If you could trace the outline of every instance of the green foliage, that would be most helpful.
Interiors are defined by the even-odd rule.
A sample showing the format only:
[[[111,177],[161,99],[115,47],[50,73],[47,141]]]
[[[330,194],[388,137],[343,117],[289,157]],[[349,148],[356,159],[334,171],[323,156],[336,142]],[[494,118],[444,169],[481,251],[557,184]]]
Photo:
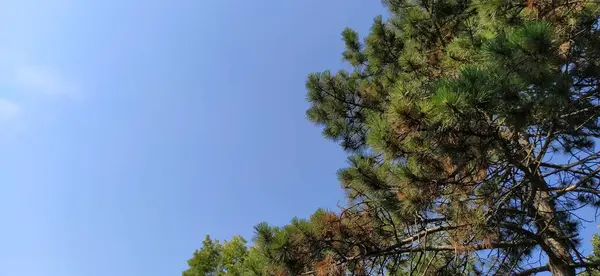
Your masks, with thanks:
[[[432,1],[385,0],[384,4],[392,11],[388,18],[376,17],[368,35],[362,41],[357,32],[347,29],[341,34],[347,49],[341,54],[353,70],[312,72],[306,81],[309,120],[322,127],[324,136],[340,144],[349,154],[348,167],[338,171],[339,179],[347,193],[348,204],[338,213],[319,210],[308,219],[293,219],[289,225],[275,227],[264,223],[257,225],[254,248],[266,275],[298,275],[304,273],[319,275],[497,275],[549,271],[557,275],[574,275],[577,269],[599,267],[592,261],[583,261],[578,249],[578,218],[573,212],[582,208],[600,206],[600,153],[594,143],[600,136],[600,6],[596,1],[538,0],[454,0]],[[244,249],[243,242],[235,240],[227,248],[209,240],[190,262],[200,276],[248,272],[245,263],[253,251]],[[535,268],[526,261],[538,250],[549,260],[548,265]]]
[[[577,222],[571,214],[572,210],[598,204],[597,160],[600,156],[594,146],[594,139],[599,137],[598,117],[599,49],[591,44],[599,42],[598,20],[600,13],[597,2],[539,1],[413,1],[389,0],[384,2],[392,13],[387,20],[376,16],[369,35],[361,42],[356,32],[347,28],[342,35],[346,45],[343,57],[353,67],[353,71],[313,73],[308,78],[309,119],[322,126],[325,137],[336,141],[349,152],[349,167],[339,171],[339,176],[350,202],[341,221],[359,221],[367,215],[373,218],[360,227],[351,223],[344,226],[353,229],[333,229],[348,246],[326,243],[327,239],[313,233],[301,245],[313,244],[322,255],[312,252],[316,259],[305,261],[304,270],[332,256],[337,265],[361,262],[372,269],[402,263],[411,270],[423,268],[424,263],[456,273],[511,273],[525,269],[520,262],[537,248],[550,256],[550,270],[571,273],[578,242],[576,238],[564,239],[565,233],[577,232]],[[476,258],[475,251],[497,248],[487,259]],[[347,231],[361,233],[357,237],[341,235]],[[418,235],[426,232],[427,239]]]
[[[257,276],[266,275],[266,259],[256,248],[252,247],[248,248],[246,244],[246,240],[240,236],[233,237],[231,241],[226,241],[221,244],[216,240],[211,240],[208,235],[204,241],[201,249],[194,252],[193,257],[188,261],[189,269],[183,272],[182,276]]]
[[[592,245],[592,253],[588,258],[590,262],[600,262],[600,235],[596,234],[594,234],[591,241]],[[591,275],[592,276],[599,276],[600,274],[600,270],[594,270],[590,273]]]
[[[220,244],[215,240],[211,240],[209,236],[206,236],[201,250],[194,252],[193,258],[188,261],[190,269],[184,272],[183,271],[183,276],[194,276],[215,275],[220,268],[219,262],[220,256],[222,249]]]

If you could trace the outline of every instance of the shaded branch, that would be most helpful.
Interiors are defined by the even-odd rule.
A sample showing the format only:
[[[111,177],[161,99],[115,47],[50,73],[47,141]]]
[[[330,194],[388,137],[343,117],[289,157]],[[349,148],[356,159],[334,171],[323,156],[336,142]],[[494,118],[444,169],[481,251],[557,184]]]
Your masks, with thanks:
[[[528,269],[515,274],[517,276],[526,276],[542,272],[549,271],[550,271],[550,266],[548,265],[543,265],[545,266],[541,266]],[[579,263],[571,264],[570,267],[575,268],[596,268],[600,267],[600,262],[586,262],[582,263]]]

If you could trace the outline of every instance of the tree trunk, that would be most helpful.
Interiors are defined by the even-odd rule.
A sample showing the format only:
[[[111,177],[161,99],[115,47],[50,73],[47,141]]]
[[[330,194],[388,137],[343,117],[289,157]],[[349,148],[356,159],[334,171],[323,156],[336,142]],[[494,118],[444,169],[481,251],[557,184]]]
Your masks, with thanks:
[[[549,261],[549,266],[551,274],[557,276],[576,276],[576,269],[571,265],[573,260],[570,251],[571,247],[565,234],[562,230],[557,217],[556,208],[552,200],[552,195],[548,188],[549,187],[540,170],[536,159],[531,159],[525,156],[520,156],[511,160],[515,166],[522,170],[525,174],[526,179],[530,181],[532,194],[530,200],[523,203],[530,205],[526,207],[535,215],[535,224],[537,229],[537,233],[541,239],[540,244],[543,251],[548,255]],[[527,148],[532,147],[526,140],[519,143]],[[517,160],[526,160],[526,163],[514,162]]]
[[[575,268],[571,266],[572,258],[569,244],[565,235],[560,227],[560,223],[556,218],[556,208],[551,202],[551,195],[544,182],[535,181],[539,185],[532,185],[534,189],[535,194],[532,207],[537,217],[536,224],[543,243],[540,245],[549,258],[549,265],[552,275],[559,276],[576,276]]]
[[[522,148],[517,156],[512,155],[513,151],[507,142],[501,142],[501,144],[511,163],[525,174],[525,178],[529,181],[531,190],[530,199],[522,203],[526,205],[525,207],[535,216],[535,223],[540,240],[540,245],[543,251],[548,255],[549,261],[549,266],[551,274],[557,276],[576,276],[576,269],[571,265],[573,261],[570,251],[571,247],[567,238],[563,232],[557,217],[556,208],[552,200],[552,195],[548,187],[549,187],[540,170],[536,159],[522,154],[525,152],[533,152],[532,146],[526,138],[520,138],[518,143]],[[499,136],[502,141],[503,137],[513,137],[512,132],[508,132],[506,136],[500,132]]]

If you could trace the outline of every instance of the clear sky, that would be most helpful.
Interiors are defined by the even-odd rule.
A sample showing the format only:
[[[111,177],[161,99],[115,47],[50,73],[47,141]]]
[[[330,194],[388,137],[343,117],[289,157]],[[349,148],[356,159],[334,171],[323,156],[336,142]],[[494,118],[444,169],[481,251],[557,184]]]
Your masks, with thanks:
[[[0,0],[0,250],[0,276],[125,276],[138,275],[153,276],[180,275],[193,251],[208,233],[222,240],[238,233],[251,238],[253,225],[263,220],[276,224],[287,223],[294,215],[307,216],[318,207],[334,207],[342,195],[334,172],[345,164],[344,155],[335,144],[322,138],[320,129],[307,122],[304,83],[307,73],[341,66],[342,43],[340,34],[344,27],[351,26],[366,33],[373,17],[384,11],[378,1],[348,0],[305,0],[299,1],[251,0],[114,0],[96,1],[74,0]]]

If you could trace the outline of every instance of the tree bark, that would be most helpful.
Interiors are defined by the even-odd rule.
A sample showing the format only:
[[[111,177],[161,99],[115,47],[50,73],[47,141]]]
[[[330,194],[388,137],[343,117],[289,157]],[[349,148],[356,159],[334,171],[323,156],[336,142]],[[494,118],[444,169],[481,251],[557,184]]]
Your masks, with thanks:
[[[552,200],[552,196],[545,181],[536,167],[535,170],[530,172],[530,179],[532,184],[533,200],[531,208],[536,216],[536,225],[538,233],[541,238],[541,249],[548,255],[550,272],[556,276],[576,276],[575,268],[571,264],[573,259],[570,251],[570,247],[567,239],[560,226],[560,222],[556,219],[556,208],[553,204]],[[533,166],[529,166],[531,170]]]
[[[553,201],[551,192],[545,178],[539,169],[539,160],[519,154],[519,156],[509,157],[511,162],[525,174],[525,178],[529,181],[531,190],[531,198],[522,204],[529,205],[525,207],[535,216],[535,223],[540,241],[540,245],[543,251],[548,255],[550,272],[555,276],[576,276],[576,269],[572,265],[573,259],[570,251],[571,247],[566,236],[563,232],[557,217],[556,208]],[[526,139],[519,139],[519,144],[525,149],[529,149],[532,147]],[[506,153],[510,156],[510,149]],[[505,150],[507,149],[506,144],[504,144]],[[521,152],[528,152],[523,149]]]

